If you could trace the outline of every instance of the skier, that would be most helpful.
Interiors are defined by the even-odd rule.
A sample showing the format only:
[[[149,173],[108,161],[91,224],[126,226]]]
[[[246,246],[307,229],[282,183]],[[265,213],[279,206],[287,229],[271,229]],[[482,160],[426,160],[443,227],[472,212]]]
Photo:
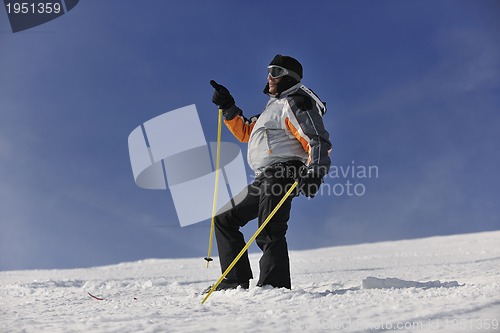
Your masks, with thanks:
[[[248,163],[255,172],[256,178],[250,185],[223,208],[214,220],[216,238],[222,272],[224,272],[245,245],[244,235],[238,230],[253,219],[258,218],[259,227],[295,181],[299,181],[299,191],[308,197],[314,197],[330,167],[330,148],[329,134],[325,129],[321,116],[327,111],[324,103],[309,89],[302,84],[303,68],[299,61],[289,56],[284,56],[277,54],[268,67],[268,79],[264,91],[270,98],[263,112],[248,119],[244,117],[241,109],[235,105],[234,99],[226,88],[214,81],[210,82],[215,90],[211,101],[222,110],[225,124],[239,141],[248,143]],[[257,286],[269,285],[273,287],[291,289],[290,269],[286,235],[292,200],[299,193],[294,193],[283,204],[257,238],[256,243],[263,252],[259,262],[260,274]],[[246,252],[215,290],[235,289],[240,287],[248,290],[249,282],[253,277],[247,252]]]

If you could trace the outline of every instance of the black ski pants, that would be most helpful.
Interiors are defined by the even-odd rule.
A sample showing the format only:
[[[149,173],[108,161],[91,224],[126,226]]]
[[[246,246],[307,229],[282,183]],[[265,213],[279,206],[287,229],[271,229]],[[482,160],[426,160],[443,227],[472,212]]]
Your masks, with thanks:
[[[291,178],[283,177],[283,173],[272,169],[262,173],[230,202],[223,207],[215,218],[215,232],[222,272],[224,272],[245,245],[244,236],[239,229],[253,219],[258,218],[259,227],[276,206],[294,182]],[[290,216],[291,202],[295,193],[292,193],[282,205],[256,239],[256,243],[263,252],[262,256],[259,262],[260,274],[257,286],[269,285],[276,287],[291,288],[290,269],[288,251],[286,238],[287,224]],[[253,277],[247,251],[239,260],[226,277],[230,282],[246,282]]]

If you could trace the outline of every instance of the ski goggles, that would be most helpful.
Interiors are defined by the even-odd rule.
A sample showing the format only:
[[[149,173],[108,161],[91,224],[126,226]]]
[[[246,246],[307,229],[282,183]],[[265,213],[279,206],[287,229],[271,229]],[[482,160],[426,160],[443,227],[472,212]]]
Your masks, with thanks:
[[[288,75],[294,78],[299,81],[301,80],[300,76],[298,74],[283,67],[275,65],[271,65],[269,66],[268,67],[268,74],[271,78],[276,79]]]

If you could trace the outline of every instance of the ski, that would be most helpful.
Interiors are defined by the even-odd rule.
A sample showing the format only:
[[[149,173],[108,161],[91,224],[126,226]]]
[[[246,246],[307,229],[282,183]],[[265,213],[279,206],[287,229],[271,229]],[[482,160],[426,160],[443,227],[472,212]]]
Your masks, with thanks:
[[[92,298],[93,299],[101,301],[111,301],[111,299],[99,297],[89,292],[87,292],[88,296]],[[136,301],[139,299],[137,297],[133,297],[133,300]]]
[[[88,295],[92,298],[96,300],[102,301],[107,300],[107,299],[99,297],[94,295],[89,292],[88,291]]]

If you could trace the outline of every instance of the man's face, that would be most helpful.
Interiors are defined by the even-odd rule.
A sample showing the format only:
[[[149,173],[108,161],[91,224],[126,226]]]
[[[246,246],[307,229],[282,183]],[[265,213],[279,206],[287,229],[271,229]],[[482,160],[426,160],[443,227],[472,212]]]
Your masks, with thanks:
[[[280,78],[273,78],[269,75],[268,74],[269,92],[270,94],[275,95],[278,93],[277,90],[277,86],[278,82],[281,80],[281,76]]]

